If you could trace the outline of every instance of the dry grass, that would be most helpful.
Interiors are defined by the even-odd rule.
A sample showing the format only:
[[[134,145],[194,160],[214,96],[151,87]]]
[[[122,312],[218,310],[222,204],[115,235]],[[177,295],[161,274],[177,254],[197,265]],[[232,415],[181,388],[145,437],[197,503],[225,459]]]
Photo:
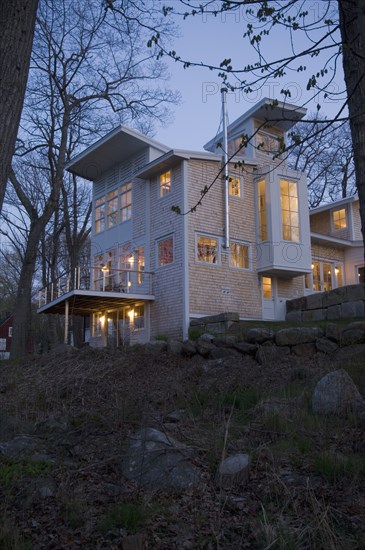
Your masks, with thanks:
[[[249,357],[210,364],[201,358],[185,359],[164,353],[147,352],[143,348],[114,352],[98,351],[85,348],[79,352],[53,353],[18,365],[5,363],[0,371],[1,437],[2,442],[22,433],[34,439],[37,453],[46,456],[51,467],[47,473],[57,486],[53,496],[44,499],[29,491],[33,481],[45,475],[45,471],[23,466],[33,457],[23,457],[11,462],[17,475],[9,474],[7,484],[0,480],[2,506],[0,547],[12,549],[91,548],[120,548],[123,537],[142,531],[148,548],[161,550],[265,548],[286,549],[331,549],[364,548],[365,469],[361,445],[365,435],[358,421],[315,417],[310,412],[310,391],[321,376],[337,366],[324,358],[317,357],[310,361],[291,356],[279,365],[259,366]],[[142,491],[122,478],[120,463],[130,434],[144,426],[155,427],[198,449],[195,465],[202,471],[200,486],[178,494],[160,491]],[[214,484],[215,472],[220,459],[238,452],[250,453],[252,459],[250,478],[246,486],[227,493]],[[365,387],[363,367],[350,364],[348,369],[361,388]],[[178,409],[182,418],[176,422],[166,421],[166,416]]]

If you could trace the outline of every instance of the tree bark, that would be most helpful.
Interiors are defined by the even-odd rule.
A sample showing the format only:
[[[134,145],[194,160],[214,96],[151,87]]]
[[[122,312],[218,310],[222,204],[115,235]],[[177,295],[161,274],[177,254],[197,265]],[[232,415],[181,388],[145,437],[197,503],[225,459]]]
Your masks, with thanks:
[[[348,98],[348,106],[353,147],[354,151],[354,159],[357,191],[359,195],[361,226],[364,243],[365,243],[365,0],[339,0],[340,28],[343,47],[343,66]]]
[[[32,47],[38,0],[2,0],[0,7],[0,130],[0,212],[1,212],[12,159],[14,152],[18,128],[23,104],[26,85],[28,77],[30,58]]]

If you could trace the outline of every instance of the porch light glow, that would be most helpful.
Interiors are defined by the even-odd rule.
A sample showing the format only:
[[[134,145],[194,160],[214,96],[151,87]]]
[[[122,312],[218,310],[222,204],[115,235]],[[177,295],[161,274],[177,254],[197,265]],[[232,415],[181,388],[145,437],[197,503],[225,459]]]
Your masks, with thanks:
[[[133,308],[132,310],[128,311],[128,316],[131,322],[133,322],[135,314],[135,312]]]
[[[128,258],[128,263],[132,266],[134,263],[134,257],[132,253]]]
[[[128,287],[131,287],[132,285],[131,281],[128,281]]]
[[[339,269],[337,268],[335,268],[335,274],[338,275],[339,271]]]
[[[105,264],[101,264],[101,271],[105,273],[106,272],[108,272],[108,268]]]
[[[311,267],[313,270],[314,268],[314,264],[312,262]]]
[[[102,315],[100,318],[100,323],[102,327],[104,327],[105,321],[105,315]]]

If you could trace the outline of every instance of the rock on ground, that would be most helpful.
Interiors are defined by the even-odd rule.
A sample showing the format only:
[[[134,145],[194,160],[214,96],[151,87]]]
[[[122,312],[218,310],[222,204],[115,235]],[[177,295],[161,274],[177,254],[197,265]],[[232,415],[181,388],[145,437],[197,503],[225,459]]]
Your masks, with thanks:
[[[324,376],[317,384],[313,392],[312,399],[312,409],[314,414],[323,415],[329,415],[333,414],[341,416],[346,416],[350,413],[362,409],[363,399],[352,379],[344,369],[339,369]]]

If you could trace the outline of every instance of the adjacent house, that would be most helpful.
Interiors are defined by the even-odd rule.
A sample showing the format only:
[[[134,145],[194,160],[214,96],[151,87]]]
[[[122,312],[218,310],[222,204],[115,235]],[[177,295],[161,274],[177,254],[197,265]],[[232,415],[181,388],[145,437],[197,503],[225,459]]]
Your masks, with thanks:
[[[173,149],[124,126],[117,128],[73,159],[68,166],[68,171],[92,181],[93,220],[90,266],[83,266],[59,279],[40,292],[39,313],[60,313],[66,316],[66,337],[70,313],[90,317],[90,344],[96,346],[143,343],[157,337],[187,338],[190,319],[227,311],[237,311],[242,319],[284,319],[286,300],[310,293],[363,280],[364,268],[357,199],[353,197],[309,212],[305,174],[290,169],[283,155],[278,156],[287,131],[305,115],[305,109],[265,98],[228,126],[228,151],[231,156],[228,168],[228,178],[222,175],[222,135],[217,135],[205,145],[204,151]],[[241,147],[243,135],[249,138],[248,147]]]

